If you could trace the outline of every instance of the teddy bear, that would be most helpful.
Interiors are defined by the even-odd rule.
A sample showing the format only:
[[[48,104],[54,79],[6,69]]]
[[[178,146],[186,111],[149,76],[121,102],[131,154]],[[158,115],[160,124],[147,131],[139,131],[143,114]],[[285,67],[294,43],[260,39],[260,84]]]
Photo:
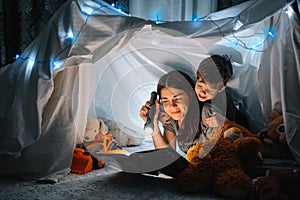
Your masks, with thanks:
[[[270,120],[267,125],[266,129],[261,131],[257,134],[263,143],[262,150],[264,157],[269,158],[291,159],[293,159],[293,156],[288,146],[286,139],[285,129],[283,116],[282,111],[282,104],[280,100],[273,105],[273,108],[271,114],[270,113],[268,117]]]
[[[300,187],[300,170],[298,169],[287,169],[273,168],[266,171],[266,175],[264,176],[259,177],[254,180],[255,190],[258,199],[263,200],[270,200],[268,199],[277,200],[293,200],[300,199],[300,195],[297,191]]]
[[[99,137],[98,133],[99,134],[104,134],[108,133],[108,128],[106,124],[105,124],[103,120],[99,119],[91,118],[87,118],[86,129],[85,127],[84,138],[84,142],[91,142]]]
[[[77,144],[77,147],[82,148],[83,148],[92,154],[93,154],[98,151],[104,151],[106,152],[115,149],[119,149],[121,148],[118,144],[114,139],[113,136],[109,131],[108,127],[105,122],[101,119],[89,118],[87,118],[86,128],[84,134],[84,139],[82,144]]]
[[[212,190],[213,193],[232,199],[240,199],[255,195],[252,179],[248,173],[261,162],[261,142],[257,136],[242,126],[231,121],[226,120],[223,126],[217,127],[210,133],[209,140],[202,142],[198,142],[188,149],[186,158],[189,162],[189,166],[179,173],[175,179],[176,185],[179,191],[188,192],[196,192]]]

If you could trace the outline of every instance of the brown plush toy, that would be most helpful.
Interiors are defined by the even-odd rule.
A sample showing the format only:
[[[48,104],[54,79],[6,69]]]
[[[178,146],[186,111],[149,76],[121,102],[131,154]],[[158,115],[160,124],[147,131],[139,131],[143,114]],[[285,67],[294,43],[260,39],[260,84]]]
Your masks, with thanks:
[[[274,105],[273,108],[272,113],[268,116],[271,121],[267,124],[267,129],[262,131],[257,134],[260,138],[263,144],[262,151],[264,157],[269,158],[279,158],[283,159],[288,158],[293,158],[293,156],[288,146],[286,139],[285,129],[283,116],[282,111],[282,106],[281,101],[277,101]]]
[[[270,169],[266,172],[266,176],[260,177],[259,177],[254,181],[256,190],[257,196],[260,200],[270,200],[268,199],[277,200],[296,200],[300,199],[300,195],[298,191],[300,187],[300,171],[298,170],[284,169]]]
[[[189,166],[176,177],[176,183],[177,187],[180,191],[189,192],[207,191],[211,189],[216,194],[224,196],[233,199],[240,199],[252,196],[254,195],[254,189],[251,177],[247,173],[261,161],[260,150],[261,146],[261,142],[258,137],[242,126],[230,121],[226,121],[223,127],[216,127],[211,133],[209,142],[197,143],[188,150],[186,159],[190,162]]]

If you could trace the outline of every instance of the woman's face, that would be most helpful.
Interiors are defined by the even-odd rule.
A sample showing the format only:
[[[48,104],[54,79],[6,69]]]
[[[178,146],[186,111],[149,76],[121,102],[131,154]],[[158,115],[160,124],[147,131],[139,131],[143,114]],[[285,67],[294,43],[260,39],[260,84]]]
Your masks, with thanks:
[[[182,120],[185,116],[187,113],[189,107],[190,101],[190,100],[186,92],[183,90],[178,89],[169,87],[170,88],[165,88],[161,89],[160,95],[162,100],[162,104],[166,113],[175,120],[177,120],[180,122],[182,122]]]
[[[210,100],[214,98],[218,92],[217,90],[210,88],[208,84],[207,85],[201,75],[197,75],[197,79],[195,87],[195,92],[199,100],[199,101],[204,102],[208,100]]]

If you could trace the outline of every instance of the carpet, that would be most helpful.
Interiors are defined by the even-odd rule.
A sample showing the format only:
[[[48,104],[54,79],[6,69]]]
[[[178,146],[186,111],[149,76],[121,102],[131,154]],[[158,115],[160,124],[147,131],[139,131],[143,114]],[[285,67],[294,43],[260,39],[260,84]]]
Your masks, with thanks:
[[[208,199],[214,199],[218,200],[223,198],[211,194],[199,193],[187,194],[176,191],[174,179],[163,175],[162,174],[157,176],[151,175],[127,173],[122,172],[117,169],[110,166],[105,166],[105,167],[82,175],[76,174],[70,174],[61,179],[59,182],[53,184],[47,183],[37,183],[19,180],[15,179],[3,178],[0,179],[0,200],[31,200],[35,199],[42,200],[62,200],[66,199],[71,200],[80,200],[119,199],[164,199],[185,199],[189,200]]]
[[[195,193],[191,194],[181,193],[176,190],[174,179],[168,176],[162,174],[154,175],[131,173],[126,173],[121,171],[113,160],[107,159],[106,158],[104,167],[85,174],[75,174],[71,173],[62,178],[56,183],[39,183],[9,178],[0,178],[0,200],[57,200],[80,200],[119,199],[155,199],[185,199],[190,200],[209,199],[214,199],[219,200],[225,198],[206,193]],[[150,149],[154,147],[151,141],[145,141],[142,146],[123,148],[131,152]]]

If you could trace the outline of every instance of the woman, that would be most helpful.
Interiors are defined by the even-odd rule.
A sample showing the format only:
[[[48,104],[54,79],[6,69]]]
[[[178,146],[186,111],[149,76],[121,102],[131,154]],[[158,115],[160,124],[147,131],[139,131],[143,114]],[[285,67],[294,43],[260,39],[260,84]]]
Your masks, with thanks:
[[[163,75],[160,79],[157,86],[157,92],[159,96],[159,100],[156,100],[156,110],[153,121],[154,126],[154,130],[152,134],[152,138],[155,146],[155,148],[163,148],[169,145],[176,150],[177,145],[181,151],[185,153],[199,135],[199,122],[201,121],[200,114],[201,107],[194,91],[194,82],[188,75],[180,71],[172,71],[167,74]],[[164,127],[163,134],[161,132],[159,126],[159,114],[163,115],[164,113],[160,111],[160,103],[167,117],[168,121]],[[146,121],[147,115],[151,104],[148,100],[140,111],[140,115],[143,120]]]

